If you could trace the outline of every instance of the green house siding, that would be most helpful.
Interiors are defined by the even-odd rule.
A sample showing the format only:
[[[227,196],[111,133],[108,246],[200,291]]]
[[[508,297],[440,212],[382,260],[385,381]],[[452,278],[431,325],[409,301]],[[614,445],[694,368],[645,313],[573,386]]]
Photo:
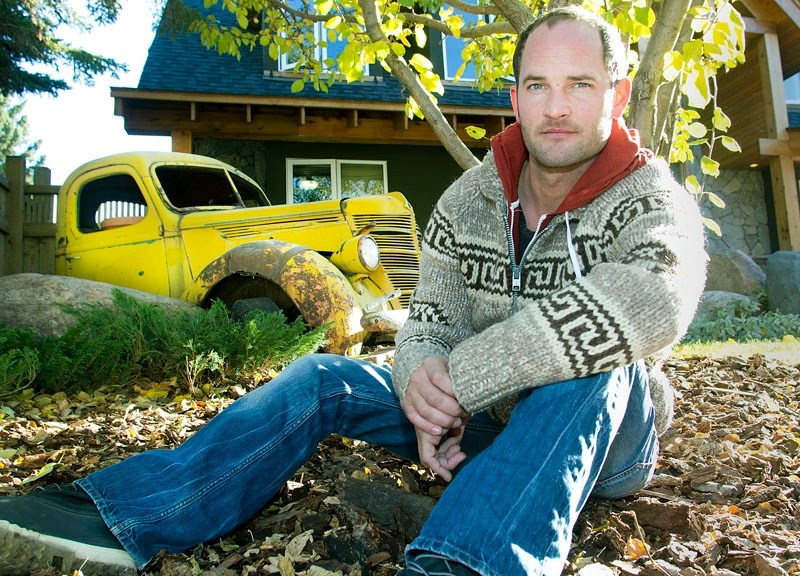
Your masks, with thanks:
[[[424,227],[439,196],[463,171],[442,147],[429,146],[314,143],[216,139],[195,139],[193,146],[196,153],[214,157],[233,165],[255,179],[266,191],[272,203],[277,204],[284,203],[286,196],[286,158],[356,160],[378,160],[387,162],[388,190],[402,192],[413,206],[419,225]],[[485,154],[485,150],[476,149],[472,152],[480,158]]]

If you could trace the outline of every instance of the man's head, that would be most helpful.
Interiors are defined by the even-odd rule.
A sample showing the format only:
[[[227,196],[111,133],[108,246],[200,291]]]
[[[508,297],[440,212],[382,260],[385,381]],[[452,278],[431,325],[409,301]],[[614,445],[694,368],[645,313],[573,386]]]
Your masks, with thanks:
[[[576,175],[586,168],[602,150],[610,136],[614,119],[620,119],[630,99],[631,82],[627,75],[626,52],[618,33],[601,19],[582,9],[570,7],[551,11],[535,22],[520,35],[514,58],[516,82],[510,89],[511,102],[528,151],[531,168],[555,173]]]
[[[544,25],[552,28],[556,23],[564,21],[574,21],[586,24],[598,32],[603,48],[603,54],[608,73],[613,83],[615,83],[628,74],[628,67],[627,50],[617,29],[598,16],[578,6],[568,6],[549,11],[541,15],[530,24],[519,34],[513,57],[513,70],[518,87],[519,86],[522,55],[528,38],[533,31]]]

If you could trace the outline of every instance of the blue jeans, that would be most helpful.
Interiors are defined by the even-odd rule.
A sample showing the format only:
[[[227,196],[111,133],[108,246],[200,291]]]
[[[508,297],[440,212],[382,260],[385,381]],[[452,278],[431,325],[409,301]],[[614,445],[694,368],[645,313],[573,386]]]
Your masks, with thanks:
[[[314,454],[318,443],[333,433],[368,441],[410,459],[418,458],[415,431],[406,418],[392,387],[390,368],[354,359],[330,355],[309,355],[291,364],[277,378],[237,400],[177,448],[145,451],[76,482],[91,495],[106,523],[141,568],[160,551],[180,552],[223,536],[257,514],[293,473]],[[500,426],[483,413],[471,417],[462,444],[469,457],[444,493],[409,551],[427,550],[453,557],[486,576],[560,574],[568,551],[572,528],[589,495],[612,498],[632,493],[646,484],[654,470],[658,446],[653,424],[654,416],[644,369],[639,363],[604,374],[533,389],[522,395],[507,426]]]

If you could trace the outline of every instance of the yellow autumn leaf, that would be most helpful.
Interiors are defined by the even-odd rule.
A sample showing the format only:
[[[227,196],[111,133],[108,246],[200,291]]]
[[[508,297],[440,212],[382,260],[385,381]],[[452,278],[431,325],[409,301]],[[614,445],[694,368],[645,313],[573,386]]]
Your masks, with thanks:
[[[646,543],[637,538],[629,537],[625,547],[626,557],[632,560],[637,560],[640,558],[649,556],[649,549]]]
[[[472,138],[478,140],[483,138],[486,134],[486,129],[480,127],[474,126],[467,126],[465,129],[466,133]]]

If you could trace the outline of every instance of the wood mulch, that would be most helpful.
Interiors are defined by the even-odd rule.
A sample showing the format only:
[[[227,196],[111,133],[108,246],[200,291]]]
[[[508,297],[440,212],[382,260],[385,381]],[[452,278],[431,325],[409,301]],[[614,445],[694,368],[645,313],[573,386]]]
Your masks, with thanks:
[[[651,485],[635,497],[617,501],[590,501],[577,524],[565,575],[686,576],[778,576],[800,573],[800,363],[772,361],[758,355],[750,357],[669,359],[666,368],[677,390],[675,422],[663,439],[658,470]],[[161,555],[145,573],[175,576],[278,574],[282,576],[392,576],[402,567],[402,551],[416,532],[445,485],[422,468],[361,442],[335,436],[321,444],[317,453],[257,517],[226,538],[181,554]],[[0,422],[0,494],[21,494],[38,485],[67,482],[144,449],[176,445],[246,390],[238,386],[216,389],[207,399],[175,398],[175,381],[162,383],[142,382],[126,390],[102,388],[93,394],[38,396],[5,403]],[[56,570],[37,575],[55,576]]]

